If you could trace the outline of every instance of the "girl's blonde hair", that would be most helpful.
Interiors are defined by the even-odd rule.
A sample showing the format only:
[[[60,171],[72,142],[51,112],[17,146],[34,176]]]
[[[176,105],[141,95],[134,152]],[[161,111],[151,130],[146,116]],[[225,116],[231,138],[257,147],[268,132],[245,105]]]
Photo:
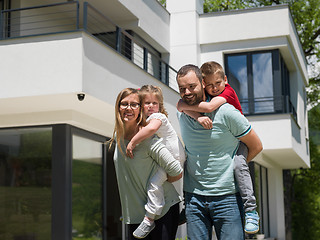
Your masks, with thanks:
[[[116,143],[122,154],[124,153],[121,146],[124,141],[124,136],[125,132],[124,128],[124,124],[119,111],[121,101],[128,96],[134,94],[138,95],[139,99],[140,108],[139,111],[139,115],[137,119],[137,126],[144,126],[147,124],[146,123],[143,112],[143,108],[141,107],[142,101],[142,96],[138,90],[133,88],[125,88],[118,94],[115,105],[115,126],[112,139],[110,139],[109,144],[109,148],[115,140],[116,138]]]
[[[157,86],[149,85],[143,85],[139,91],[142,96],[142,105],[144,105],[144,100],[146,95],[149,94],[154,94],[159,102],[159,112],[163,114],[167,117],[168,117],[168,114],[166,110],[165,109],[163,101],[163,96],[161,88]]]

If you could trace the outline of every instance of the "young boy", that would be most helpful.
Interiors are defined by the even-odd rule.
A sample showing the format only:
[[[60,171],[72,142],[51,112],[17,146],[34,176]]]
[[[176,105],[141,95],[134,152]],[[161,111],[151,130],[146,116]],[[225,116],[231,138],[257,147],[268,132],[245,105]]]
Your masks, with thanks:
[[[207,102],[201,102],[195,105],[189,105],[180,100],[177,105],[177,109],[181,112],[184,112],[199,122],[205,129],[212,129],[212,120],[208,117],[200,113],[212,112],[223,104],[228,103],[232,105],[242,113],[241,105],[235,92],[227,82],[227,78],[221,65],[212,61],[203,64],[200,69],[202,73],[204,87],[206,92]],[[240,142],[237,152],[234,159],[234,173],[244,205],[245,217],[245,233],[252,234],[259,232],[259,216],[256,210],[256,200],[254,196],[252,183],[248,166],[246,163],[253,159],[248,153],[248,149],[244,143]]]

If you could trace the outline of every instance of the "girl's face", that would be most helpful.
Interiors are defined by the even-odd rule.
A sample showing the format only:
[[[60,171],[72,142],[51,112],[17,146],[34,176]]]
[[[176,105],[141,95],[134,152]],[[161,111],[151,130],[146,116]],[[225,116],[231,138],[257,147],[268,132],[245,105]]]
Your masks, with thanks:
[[[139,98],[137,94],[131,94],[122,99],[120,102],[119,110],[121,118],[125,124],[128,123],[132,122],[136,122],[137,118],[139,117],[140,109]]]
[[[151,94],[146,94],[144,100],[144,114],[148,117],[153,113],[158,113],[159,111],[159,102],[155,94],[149,93]]]

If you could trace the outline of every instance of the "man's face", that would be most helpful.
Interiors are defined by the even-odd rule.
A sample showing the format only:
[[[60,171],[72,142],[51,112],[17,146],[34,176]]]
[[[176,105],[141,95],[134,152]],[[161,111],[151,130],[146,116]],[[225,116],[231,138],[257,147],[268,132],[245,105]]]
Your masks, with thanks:
[[[189,71],[186,75],[177,79],[180,95],[183,101],[189,105],[194,105],[199,103],[204,100],[204,94],[203,85],[199,80],[196,75],[193,71]]]

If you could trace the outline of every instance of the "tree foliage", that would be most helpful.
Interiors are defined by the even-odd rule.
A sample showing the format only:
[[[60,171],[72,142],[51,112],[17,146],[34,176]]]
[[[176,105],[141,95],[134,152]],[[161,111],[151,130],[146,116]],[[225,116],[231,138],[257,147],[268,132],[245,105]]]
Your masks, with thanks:
[[[294,240],[307,239],[320,239],[320,176],[320,143],[319,139],[320,127],[319,121],[320,113],[320,104],[309,111],[310,146],[310,160],[311,168],[307,169],[292,170],[293,182],[291,194],[292,194],[292,218],[293,238]],[[318,133],[313,135],[312,133]]]
[[[308,93],[308,101],[311,106],[315,106],[319,103],[320,89],[320,0],[205,0],[204,7],[204,12],[209,12],[224,11],[238,9],[243,9],[255,7],[267,6],[283,4],[289,5],[293,20],[295,24],[308,65],[310,75]]]
[[[320,94],[320,0],[205,0],[204,7],[204,12],[211,12],[222,11],[283,4],[287,4],[290,8],[291,14],[307,61],[309,73],[308,102],[312,108],[308,113],[309,119],[310,145],[310,160],[311,168],[307,169],[289,170],[284,171],[285,189],[286,215],[291,219],[286,219],[286,227],[291,229],[286,229],[287,239],[294,239],[298,240],[303,239],[320,239],[320,169]]]

